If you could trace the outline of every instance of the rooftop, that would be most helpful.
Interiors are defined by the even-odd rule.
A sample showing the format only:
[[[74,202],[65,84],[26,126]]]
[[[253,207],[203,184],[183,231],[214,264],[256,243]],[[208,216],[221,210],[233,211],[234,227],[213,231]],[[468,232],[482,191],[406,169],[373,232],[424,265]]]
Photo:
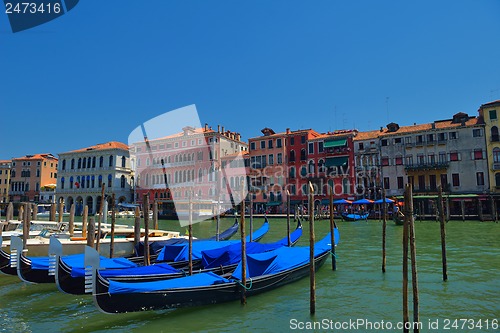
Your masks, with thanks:
[[[92,146],[75,150],[68,152],[70,153],[81,152],[94,151],[98,151],[116,149],[128,150],[128,145],[125,144],[120,142],[115,141],[111,141],[111,142],[102,143]]]

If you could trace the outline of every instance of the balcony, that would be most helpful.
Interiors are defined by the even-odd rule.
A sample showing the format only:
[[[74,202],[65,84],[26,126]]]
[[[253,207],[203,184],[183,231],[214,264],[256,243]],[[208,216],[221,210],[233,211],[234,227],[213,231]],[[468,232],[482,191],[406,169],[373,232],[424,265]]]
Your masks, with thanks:
[[[494,163],[492,167],[492,170],[497,171],[495,170],[500,170],[500,163]]]
[[[438,142],[434,140],[431,140],[426,142],[427,146],[429,146],[434,145]]]
[[[435,170],[444,169],[448,168],[449,164],[448,162],[438,162],[434,163],[419,164],[413,165],[406,165],[404,169],[408,172],[414,171],[418,171]]]
[[[437,145],[445,145],[447,143],[447,139],[443,138],[439,139],[438,139],[437,143],[439,144]]]
[[[423,146],[424,145],[424,141],[417,141],[416,143],[415,141],[415,146]]]
[[[493,142],[500,142],[500,135],[493,135],[490,137],[490,141]]]

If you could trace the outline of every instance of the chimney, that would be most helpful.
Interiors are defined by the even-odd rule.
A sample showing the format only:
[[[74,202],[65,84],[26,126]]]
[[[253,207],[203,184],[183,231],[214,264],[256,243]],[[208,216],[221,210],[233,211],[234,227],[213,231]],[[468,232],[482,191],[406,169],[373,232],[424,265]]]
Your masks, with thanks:
[[[237,133],[237,141],[241,141],[241,134],[239,133]]]
[[[290,134],[290,128],[287,128],[286,130],[286,134]]]
[[[205,122],[204,131],[208,131],[208,123],[206,123]]]
[[[434,121],[431,125],[431,128],[434,129],[436,128],[435,125]]]
[[[217,132],[220,133],[220,125],[217,125]]]
[[[383,132],[383,127],[380,127],[380,132]]]
[[[221,133],[224,134],[224,126],[222,126],[221,129]]]

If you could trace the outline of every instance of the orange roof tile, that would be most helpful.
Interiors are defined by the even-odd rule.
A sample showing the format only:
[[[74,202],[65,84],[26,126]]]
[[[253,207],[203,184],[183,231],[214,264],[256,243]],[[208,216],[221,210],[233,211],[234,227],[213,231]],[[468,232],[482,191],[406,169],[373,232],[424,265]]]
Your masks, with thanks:
[[[49,153],[42,153],[43,154],[24,155],[26,156],[15,158],[12,159],[15,160],[33,160],[48,159],[52,159],[57,160],[57,158],[51,154]]]
[[[92,146],[75,150],[69,152],[73,153],[78,152],[82,152],[98,150],[103,150],[120,149],[127,150],[129,149],[128,145],[125,144],[120,142],[112,141],[110,142],[102,143]]]

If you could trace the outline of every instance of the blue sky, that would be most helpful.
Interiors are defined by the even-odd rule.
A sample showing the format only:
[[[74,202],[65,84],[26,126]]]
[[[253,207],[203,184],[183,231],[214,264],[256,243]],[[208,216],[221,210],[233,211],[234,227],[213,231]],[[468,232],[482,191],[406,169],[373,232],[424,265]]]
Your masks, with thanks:
[[[130,132],[141,123],[164,112],[195,103],[202,122],[243,133],[243,139],[259,135],[262,128],[270,127],[276,130],[311,128],[321,131],[354,128],[361,130],[377,129],[391,121],[404,125],[448,118],[460,111],[475,115],[480,104],[500,98],[500,0],[402,1],[265,0],[241,1],[204,0],[181,1],[83,0],[69,13],[47,24],[16,34],[11,33],[6,14],[0,11],[0,105],[2,144],[0,150],[0,160],[36,153],[49,152],[55,154],[111,140],[126,142]]]

